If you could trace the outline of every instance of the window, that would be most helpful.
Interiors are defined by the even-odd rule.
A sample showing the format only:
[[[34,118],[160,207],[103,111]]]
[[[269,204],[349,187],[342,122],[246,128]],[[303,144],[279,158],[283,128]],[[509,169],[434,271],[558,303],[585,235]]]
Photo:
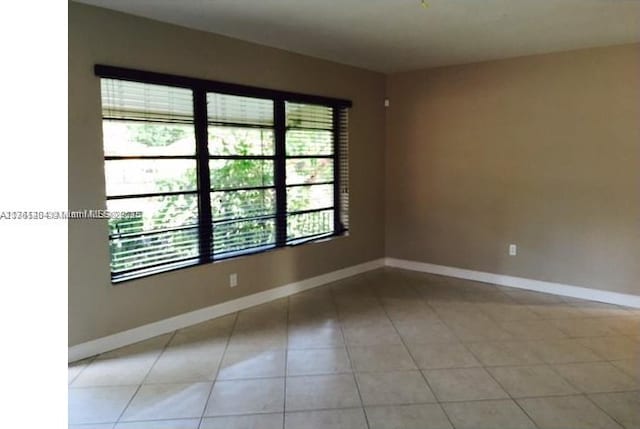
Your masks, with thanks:
[[[101,79],[107,209],[111,212],[140,212],[136,218],[109,219],[109,239],[112,281],[117,282],[165,271],[343,234],[348,231],[348,101],[290,93],[97,65],[96,73]]]
[[[211,181],[211,211],[213,218],[213,253],[215,257],[272,247],[276,244],[276,217],[275,154],[274,105],[273,100],[207,92],[209,169]]]

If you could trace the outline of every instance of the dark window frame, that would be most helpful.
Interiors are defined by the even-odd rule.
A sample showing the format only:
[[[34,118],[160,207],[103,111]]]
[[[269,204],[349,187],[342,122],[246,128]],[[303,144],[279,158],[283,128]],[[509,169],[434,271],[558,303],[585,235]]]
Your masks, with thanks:
[[[161,273],[292,246],[344,235],[348,232],[347,226],[342,223],[344,206],[342,207],[344,185],[341,181],[341,165],[345,161],[341,157],[341,140],[346,131],[341,128],[341,116],[352,104],[351,100],[305,94],[173,75],[97,64],[94,68],[95,74],[101,78],[121,80],[183,88],[192,90],[194,107],[193,114],[196,150],[195,155],[197,170],[197,191],[188,191],[198,196],[198,218],[199,256],[182,261],[166,262],[159,265],[134,269],[116,273],[111,272],[111,282],[116,284]],[[236,251],[214,256],[213,239],[213,219],[211,207],[210,159],[227,158],[208,154],[208,137],[207,96],[209,92],[266,99],[274,102],[274,122],[275,152],[273,156],[254,157],[274,159],[274,185],[276,196],[276,244]],[[332,108],[333,155],[328,156],[318,155],[317,158],[329,158],[333,160],[333,180],[327,183],[333,185],[333,207],[334,223],[332,232],[287,240],[287,217],[292,214],[287,212],[287,188],[301,185],[286,185],[286,159],[305,158],[313,158],[317,156],[286,156],[286,135],[287,129],[285,107],[286,102],[319,105]],[[148,157],[105,156],[105,160],[114,159],[136,159]],[[163,156],[151,158],[167,159],[194,158],[193,156]],[[125,198],[134,196],[122,195],[114,198]]]

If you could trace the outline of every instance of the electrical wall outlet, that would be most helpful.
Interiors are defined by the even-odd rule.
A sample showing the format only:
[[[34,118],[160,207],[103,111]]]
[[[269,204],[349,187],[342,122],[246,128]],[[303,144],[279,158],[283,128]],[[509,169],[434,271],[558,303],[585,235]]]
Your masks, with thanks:
[[[238,283],[237,273],[231,273],[229,277],[229,286],[232,287],[236,287]]]
[[[509,254],[510,256],[514,256],[517,255],[517,245],[515,244],[510,244],[509,247]]]

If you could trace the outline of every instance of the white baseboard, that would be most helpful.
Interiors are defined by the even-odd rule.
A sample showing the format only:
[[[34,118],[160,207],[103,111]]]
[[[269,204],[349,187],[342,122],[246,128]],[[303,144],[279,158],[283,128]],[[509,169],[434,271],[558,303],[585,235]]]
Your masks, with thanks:
[[[391,267],[459,278],[505,286],[588,300],[620,305],[629,307],[640,308],[640,296],[564,284],[498,274],[484,272],[427,263],[391,258],[385,258],[385,265]]]
[[[553,294],[631,307],[640,308],[640,296],[537,280],[420,262],[391,258],[382,258],[285,285],[159,321],[76,345],[69,348],[68,361],[72,362],[180,329],[218,317],[271,301],[385,266],[440,275]]]
[[[69,363],[75,361],[89,357],[189,326],[281,298],[309,289],[346,278],[375,269],[383,267],[385,260],[381,258],[314,277],[264,291],[190,312],[90,341],[69,347],[68,354]]]

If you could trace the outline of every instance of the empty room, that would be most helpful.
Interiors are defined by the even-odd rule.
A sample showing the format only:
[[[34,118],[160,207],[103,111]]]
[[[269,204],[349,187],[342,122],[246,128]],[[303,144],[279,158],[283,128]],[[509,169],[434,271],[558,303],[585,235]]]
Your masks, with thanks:
[[[635,0],[355,0],[333,1],[255,0],[85,0],[68,2],[68,428],[91,429],[640,429],[640,2]]]

